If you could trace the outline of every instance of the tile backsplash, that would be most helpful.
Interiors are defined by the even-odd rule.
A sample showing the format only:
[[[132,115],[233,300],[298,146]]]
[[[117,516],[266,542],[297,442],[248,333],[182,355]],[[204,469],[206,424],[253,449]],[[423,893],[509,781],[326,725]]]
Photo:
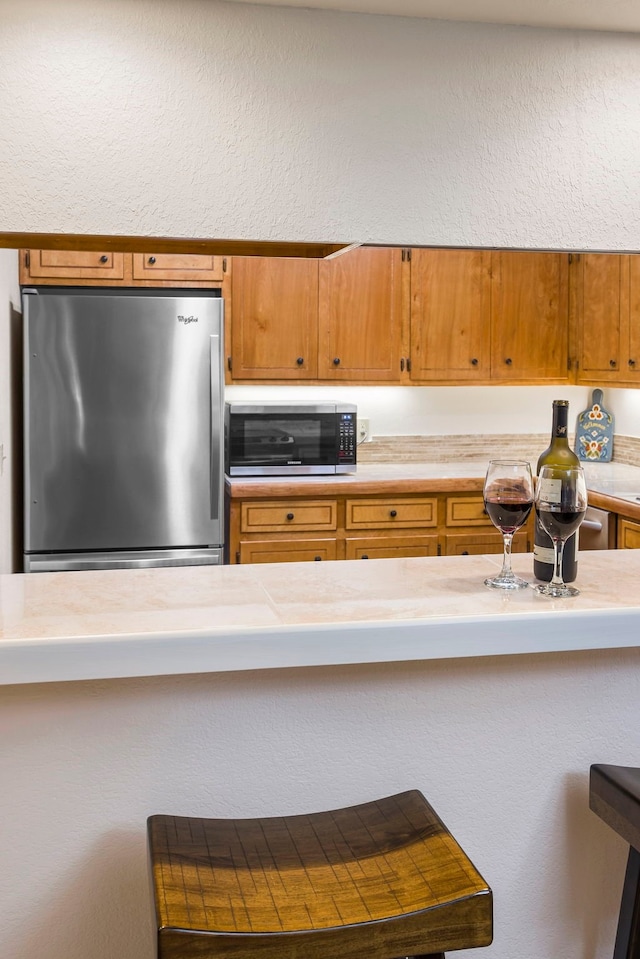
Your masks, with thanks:
[[[408,462],[435,462],[481,460],[485,461],[502,456],[529,460],[535,465],[538,456],[549,445],[549,433],[539,434],[495,434],[386,436],[374,437],[371,442],[361,444],[358,448],[358,463]],[[614,435],[614,461],[640,467],[640,438]]]

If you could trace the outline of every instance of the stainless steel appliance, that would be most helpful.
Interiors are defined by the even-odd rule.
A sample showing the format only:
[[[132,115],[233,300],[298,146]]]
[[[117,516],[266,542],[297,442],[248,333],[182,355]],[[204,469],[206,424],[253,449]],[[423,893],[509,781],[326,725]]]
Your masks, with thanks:
[[[227,403],[225,409],[225,472],[231,476],[301,474],[333,474],[354,472],[356,468],[357,409],[352,404],[308,404],[300,405]]]
[[[222,364],[223,300],[212,291],[51,288],[24,288],[22,292],[24,332],[25,476],[24,542],[26,571],[215,564],[223,562],[223,379]]]

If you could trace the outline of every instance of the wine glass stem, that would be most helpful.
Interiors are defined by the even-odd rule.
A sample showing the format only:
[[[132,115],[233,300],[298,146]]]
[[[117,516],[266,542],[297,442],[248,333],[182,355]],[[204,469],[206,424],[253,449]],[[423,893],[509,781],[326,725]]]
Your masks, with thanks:
[[[511,577],[513,574],[511,563],[511,549],[513,534],[511,533],[503,533],[503,564],[500,576],[503,577]]]
[[[564,548],[565,543],[564,540],[554,539],[554,570],[553,577],[551,581],[551,585],[564,586],[562,567]]]

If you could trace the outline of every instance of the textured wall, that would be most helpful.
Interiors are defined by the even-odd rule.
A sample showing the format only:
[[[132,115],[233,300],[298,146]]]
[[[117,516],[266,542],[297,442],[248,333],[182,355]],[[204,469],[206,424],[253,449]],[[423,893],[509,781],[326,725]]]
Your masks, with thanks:
[[[245,816],[303,812],[362,801],[416,786],[429,797],[492,887],[495,895],[495,940],[493,946],[467,954],[482,959],[610,959],[626,854],[624,842],[588,810],[588,772],[591,762],[636,763],[639,749],[637,710],[640,687],[637,650],[320,669],[305,669],[124,681],[4,687],[0,699],[2,746],[0,913],[3,958],[18,959],[153,959],[145,853],[145,818],[150,814]]]
[[[640,133],[640,36],[478,25],[192,0],[0,0],[0,85],[3,149],[0,156],[0,219],[1,229],[427,243],[636,249],[640,247],[639,137]]]

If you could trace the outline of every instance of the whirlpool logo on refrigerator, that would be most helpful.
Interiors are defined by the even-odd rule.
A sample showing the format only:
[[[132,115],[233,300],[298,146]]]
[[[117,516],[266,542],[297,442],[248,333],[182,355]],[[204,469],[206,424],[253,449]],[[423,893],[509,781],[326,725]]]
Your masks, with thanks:
[[[186,325],[193,323],[198,323],[198,317],[193,315],[186,316],[184,315],[177,315],[178,322],[182,323]]]

